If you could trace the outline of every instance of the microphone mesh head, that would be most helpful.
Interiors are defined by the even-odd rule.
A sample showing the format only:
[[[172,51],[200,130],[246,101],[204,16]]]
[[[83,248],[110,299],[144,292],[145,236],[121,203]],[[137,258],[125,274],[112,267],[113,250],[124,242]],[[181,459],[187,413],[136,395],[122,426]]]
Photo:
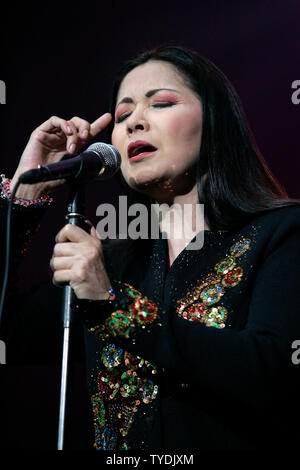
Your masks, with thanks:
[[[91,151],[97,154],[98,157],[103,161],[104,167],[104,172],[101,173],[99,177],[100,179],[104,179],[112,177],[120,168],[121,160],[120,154],[116,148],[109,144],[98,142],[100,143],[95,143],[88,147],[86,151]]]

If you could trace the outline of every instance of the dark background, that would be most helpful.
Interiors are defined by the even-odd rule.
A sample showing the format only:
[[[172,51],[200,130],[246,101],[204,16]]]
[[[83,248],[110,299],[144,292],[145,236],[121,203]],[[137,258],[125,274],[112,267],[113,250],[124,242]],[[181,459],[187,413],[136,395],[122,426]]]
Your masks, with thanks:
[[[299,61],[300,39],[299,29],[300,7],[298,0],[278,1],[274,0],[182,1],[110,1],[104,2],[42,2],[21,7],[15,2],[1,7],[1,48],[0,79],[7,83],[7,104],[0,107],[0,170],[8,176],[12,176],[31,132],[53,114],[68,119],[79,116],[91,122],[108,110],[111,85],[116,73],[123,61],[143,50],[164,43],[178,44],[192,48],[213,61],[230,79],[239,94],[258,145],[270,169],[291,197],[300,198],[299,175],[299,120],[300,106],[292,103],[292,82],[300,79]],[[59,381],[59,366],[1,367],[1,375],[5,376],[5,385],[1,400],[7,416],[4,446],[20,448],[55,448]],[[48,267],[55,235],[64,223],[65,190],[61,189],[55,197],[55,202],[46,215],[21,271],[21,288],[26,289],[40,281],[52,278]],[[85,373],[83,363],[77,363],[75,373],[73,419],[68,441],[69,448],[87,448],[85,425],[88,411],[85,406]],[[96,224],[96,207],[103,202],[117,201],[119,187],[116,181],[91,183],[87,190],[87,216]],[[109,136],[104,133],[98,140],[109,142]]]

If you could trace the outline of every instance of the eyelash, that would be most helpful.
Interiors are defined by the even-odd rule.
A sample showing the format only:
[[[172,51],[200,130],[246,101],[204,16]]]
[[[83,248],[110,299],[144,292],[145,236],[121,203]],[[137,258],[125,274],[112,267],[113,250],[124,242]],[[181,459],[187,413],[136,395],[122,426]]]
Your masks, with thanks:
[[[158,102],[153,104],[152,107],[157,108],[163,108],[175,105],[177,103],[173,102]],[[120,116],[115,122],[116,123],[120,123],[124,121],[131,113],[129,112]]]

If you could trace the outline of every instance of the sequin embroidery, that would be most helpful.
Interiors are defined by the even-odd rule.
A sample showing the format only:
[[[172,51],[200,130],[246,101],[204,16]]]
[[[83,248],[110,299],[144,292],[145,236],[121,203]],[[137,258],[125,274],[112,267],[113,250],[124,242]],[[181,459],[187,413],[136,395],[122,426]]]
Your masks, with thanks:
[[[128,444],[125,439],[133,423],[135,414],[142,403],[147,405],[155,399],[158,393],[158,387],[153,380],[148,377],[148,374],[155,375],[157,371],[156,366],[138,356],[135,356],[113,344],[109,344],[104,347],[101,355],[102,361],[107,369],[99,372],[97,379],[98,392],[91,397],[94,417],[95,437],[94,447],[98,450],[117,450],[128,449]]]
[[[98,373],[97,380],[97,393],[91,397],[94,417],[95,439],[94,444],[95,450],[127,450],[129,446],[125,439],[134,421],[134,416],[142,404],[149,405],[156,397],[158,393],[158,387],[152,378],[157,372],[157,367],[148,361],[132,354],[112,343],[110,338],[108,343],[104,345],[101,355],[101,361],[105,368]],[[130,285],[125,284],[125,291],[130,300],[126,310],[116,310],[106,319],[105,324],[91,327],[89,331],[102,339],[118,336],[128,338],[130,334],[138,325],[144,327],[152,323],[158,317],[158,307]]]
[[[243,237],[230,248],[230,255],[228,255],[216,263],[214,267],[215,273],[209,273],[203,278],[181,299],[177,301],[176,313],[180,317],[188,321],[198,321],[208,326],[212,326],[218,328],[224,328],[228,317],[228,312],[224,305],[216,306],[209,308],[212,305],[218,303],[224,294],[227,288],[235,287],[241,280],[243,275],[243,268],[240,266],[236,266],[238,257],[242,256],[249,248],[251,243],[251,239]]]
[[[152,324],[158,317],[158,309],[157,305],[146,297],[143,297],[141,293],[128,284],[124,283],[118,283],[123,285],[122,291],[128,299],[125,306],[115,311],[106,319],[105,324],[108,333],[114,337],[119,336],[129,339],[131,333],[133,333],[137,326],[141,326],[143,328]],[[95,328],[98,328],[99,336],[103,337],[105,333],[101,327],[97,326],[89,329],[92,333],[96,334]],[[122,302],[124,303],[124,298]]]

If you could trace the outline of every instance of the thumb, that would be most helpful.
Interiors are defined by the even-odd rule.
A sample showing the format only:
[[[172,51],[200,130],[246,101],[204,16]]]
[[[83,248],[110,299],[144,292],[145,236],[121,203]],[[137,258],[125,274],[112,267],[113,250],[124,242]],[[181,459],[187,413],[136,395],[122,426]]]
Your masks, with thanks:
[[[89,227],[90,231],[89,229],[89,234],[95,238],[96,238],[100,240],[101,240],[101,239],[93,224],[89,219],[85,219],[85,224]]]
[[[101,239],[97,231],[93,225],[91,228],[90,235],[100,240]]]

